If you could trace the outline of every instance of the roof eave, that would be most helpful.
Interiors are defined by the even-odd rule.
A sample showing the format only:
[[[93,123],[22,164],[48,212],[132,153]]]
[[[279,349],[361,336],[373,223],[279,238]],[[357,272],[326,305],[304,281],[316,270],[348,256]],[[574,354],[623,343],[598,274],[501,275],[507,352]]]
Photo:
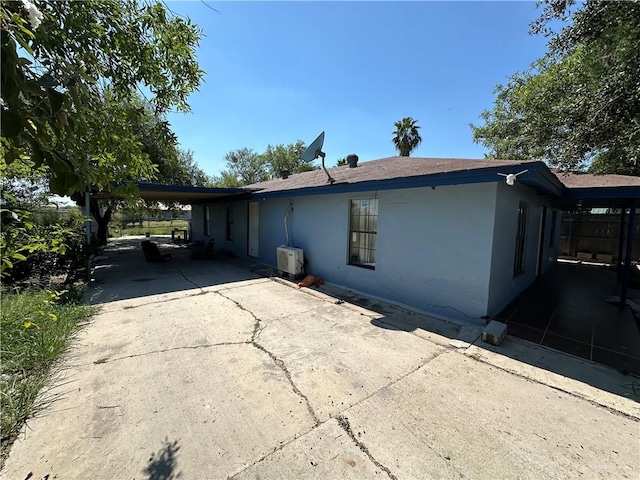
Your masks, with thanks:
[[[548,169],[543,162],[531,162],[522,164],[488,167],[477,169],[461,170],[424,175],[377,180],[371,180],[356,182],[338,182],[330,184],[292,189],[286,189],[263,192],[257,190],[252,193],[262,198],[288,197],[383,190],[413,188],[447,186],[480,183],[493,183],[504,180],[499,174],[513,174],[522,172],[523,168],[528,171],[519,175],[518,180],[527,185],[543,193],[557,196],[561,194],[563,186]]]

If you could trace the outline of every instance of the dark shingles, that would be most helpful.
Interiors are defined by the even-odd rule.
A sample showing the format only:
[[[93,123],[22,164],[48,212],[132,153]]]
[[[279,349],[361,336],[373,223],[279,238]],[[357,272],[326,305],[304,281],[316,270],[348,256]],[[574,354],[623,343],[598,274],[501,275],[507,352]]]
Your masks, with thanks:
[[[431,175],[442,173],[465,171],[496,167],[524,165],[532,162],[522,161],[451,159],[419,158],[413,157],[391,157],[382,159],[365,162],[360,162],[356,168],[345,166],[327,168],[330,174],[338,183],[347,183],[351,184],[361,182],[386,180]],[[292,175],[285,179],[279,178],[247,186],[246,188],[258,190],[264,193],[325,186],[328,178],[322,169]]]
[[[360,162],[356,168],[345,166],[327,168],[330,174],[335,179],[336,183],[349,184],[370,181],[380,181],[466,171],[490,168],[522,165],[524,168],[528,164],[542,162],[497,160],[485,159],[481,160],[467,159],[400,157],[390,157],[382,159]],[[327,186],[327,177],[323,169],[312,171],[291,175],[286,179],[279,178],[250,185],[245,188],[265,193]],[[603,175],[573,172],[566,173],[552,170],[558,179],[568,188],[640,186],[640,178],[636,177],[620,175]]]
[[[564,172],[553,171],[559,180],[568,188],[614,187],[636,186],[640,187],[640,177],[622,175],[608,174],[593,174],[577,172],[562,173]]]

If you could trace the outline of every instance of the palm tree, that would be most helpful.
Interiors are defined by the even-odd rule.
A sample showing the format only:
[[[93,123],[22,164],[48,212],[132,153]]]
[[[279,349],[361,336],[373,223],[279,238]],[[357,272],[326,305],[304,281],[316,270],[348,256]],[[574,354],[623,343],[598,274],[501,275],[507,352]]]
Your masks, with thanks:
[[[401,120],[394,123],[395,128],[394,135],[392,140],[401,157],[402,156],[410,156],[411,152],[421,143],[422,139],[418,131],[419,127],[416,120],[411,117],[406,117]]]

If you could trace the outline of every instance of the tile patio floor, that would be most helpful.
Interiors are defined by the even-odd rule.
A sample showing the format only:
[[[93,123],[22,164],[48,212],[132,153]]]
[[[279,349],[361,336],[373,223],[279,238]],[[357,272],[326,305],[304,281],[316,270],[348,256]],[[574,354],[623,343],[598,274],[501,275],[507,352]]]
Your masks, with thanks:
[[[532,285],[501,312],[495,319],[507,324],[510,335],[559,350],[612,367],[622,372],[640,375],[640,324],[636,323],[629,307],[623,309],[605,302],[605,298],[620,294],[620,285],[616,281],[616,272],[602,266],[558,262],[557,266],[545,275],[542,282]],[[640,299],[640,291],[629,289],[629,298]]]

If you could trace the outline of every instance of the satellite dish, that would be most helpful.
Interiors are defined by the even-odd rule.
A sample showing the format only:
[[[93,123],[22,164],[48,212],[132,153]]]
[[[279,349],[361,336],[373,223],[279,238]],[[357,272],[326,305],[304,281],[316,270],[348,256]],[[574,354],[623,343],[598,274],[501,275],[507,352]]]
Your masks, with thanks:
[[[302,155],[302,160],[307,163],[314,161],[320,155],[323,159],[325,155],[321,150],[323,145],[324,139],[324,130],[307,148]]]
[[[328,183],[334,184],[335,180],[331,177],[324,164],[325,154],[322,150],[322,148],[324,141],[324,131],[319,134],[319,135],[307,148],[302,155],[301,159],[305,162],[309,163],[320,157],[322,158],[322,167],[326,174],[328,178]]]

